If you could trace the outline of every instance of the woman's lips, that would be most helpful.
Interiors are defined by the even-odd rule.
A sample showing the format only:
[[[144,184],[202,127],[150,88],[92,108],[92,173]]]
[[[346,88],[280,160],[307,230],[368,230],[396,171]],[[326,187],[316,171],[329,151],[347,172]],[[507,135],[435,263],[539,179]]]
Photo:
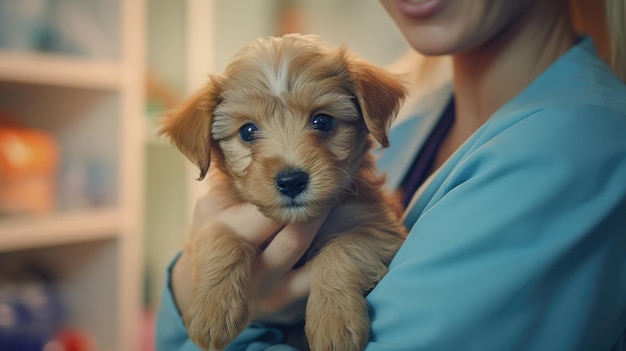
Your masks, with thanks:
[[[429,18],[437,14],[440,10],[444,8],[448,1],[449,0],[397,0],[396,3],[398,9],[403,15],[412,19],[420,20]]]

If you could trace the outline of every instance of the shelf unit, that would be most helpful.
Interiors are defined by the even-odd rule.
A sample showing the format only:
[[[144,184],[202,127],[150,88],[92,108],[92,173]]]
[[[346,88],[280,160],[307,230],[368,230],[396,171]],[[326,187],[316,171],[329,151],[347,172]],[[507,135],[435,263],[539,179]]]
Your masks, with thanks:
[[[122,82],[121,75],[123,67],[120,63],[102,60],[89,60],[65,56],[58,54],[42,54],[5,51],[0,53],[0,76],[3,82],[10,82],[32,84],[43,84],[64,87],[73,87],[87,89],[109,90],[113,91],[121,88]]]
[[[60,53],[0,51],[0,111],[14,115],[17,122],[27,127],[44,130],[54,136],[59,143],[61,159],[65,162],[84,166],[95,162],[99,165],[101,200],[97,203],[61,207],[49,214],[0,217],[0,265],[41,267],[55,277],[55,283],[68,310],[69,325],[85,330],[94,338],[96,350],[129,351],[138,349],[142,304],[142,266],[144,129],[143,125],[144,93],[143,81],[144,67],[144,27],[145,5],[143,0],[94,0],[100,6],[109,7],[114,15],[113,26],[105,31],[117,45],[117,53],[114,58],[83,57]]]
[[[120,234],[121,212],[116,208],[94,210],[80,210],[67,213],[52,214],[35,218],[10,218],[0,221],[0,233],[5,233],[0,236],[0,252],[5,252],[23,250],[101,240],[106,239],[116,239]]]

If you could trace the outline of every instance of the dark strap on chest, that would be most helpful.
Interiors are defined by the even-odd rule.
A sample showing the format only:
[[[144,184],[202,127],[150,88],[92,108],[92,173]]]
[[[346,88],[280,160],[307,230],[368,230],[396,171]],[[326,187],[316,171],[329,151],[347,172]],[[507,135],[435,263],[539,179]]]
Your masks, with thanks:
[[[451,128],[454,124],[455,116],[454,100],[452,99],[448,104],[436,125],[414,160],[409,171],[406,175],[401,184],[403,195],[403,205],[405,209],[408,206],[414,194],[417,190],[424,182],[428,177],[436,157],[437,153]]]

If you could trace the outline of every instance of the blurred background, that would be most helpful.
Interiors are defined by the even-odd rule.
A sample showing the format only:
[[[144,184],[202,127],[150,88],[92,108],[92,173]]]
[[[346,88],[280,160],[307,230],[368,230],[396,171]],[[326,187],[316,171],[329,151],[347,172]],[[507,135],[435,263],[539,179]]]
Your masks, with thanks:
[[[344,44],[366,59],[386,67],[408,51],[405,42],[377,1],[345,0],[0,0],[0,350],[41,351],[152,350],[154,311],[158,303],[166,265],[180,248],[195,199],[203,192],[204,183],[195,181],[198,172],[166,141],[155,134],[157,117],[203,84],[209,72],[220,72],[234,52],[254,38],[291,32],[316,33],[332,46]]]

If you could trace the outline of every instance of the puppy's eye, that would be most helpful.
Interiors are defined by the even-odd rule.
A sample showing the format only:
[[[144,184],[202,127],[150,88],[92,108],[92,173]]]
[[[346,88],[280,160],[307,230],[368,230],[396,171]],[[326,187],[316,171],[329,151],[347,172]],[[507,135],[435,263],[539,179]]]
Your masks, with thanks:
[[[311,126],[315,129],[327,132],[333,129],[335,125],[335,119],[328,115],[324,114],[316,114],[311,121]]]
[[[259,130],[257,126],[256,125],[252,123],[248,123],[242,127],[241,128],[239,133],[242,140],[246,142],[250,142],[256,138],[255,133]]]

